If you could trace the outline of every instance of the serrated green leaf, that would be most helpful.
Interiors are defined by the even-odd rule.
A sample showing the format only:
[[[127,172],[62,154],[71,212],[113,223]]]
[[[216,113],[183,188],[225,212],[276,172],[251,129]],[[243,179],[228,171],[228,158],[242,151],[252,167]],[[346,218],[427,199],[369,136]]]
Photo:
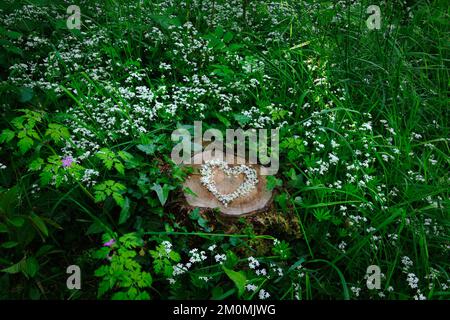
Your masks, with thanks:
[[[34,143],[32,139],[26,136],[26,137],[23,138],[19,140],[18,145],[19,149],[22,154],[24,154],[32,147]]]
[[[124,167],[122,163],[118,162],[117,161],[114,165],[115,169],[121,174],[124,175]]]
[[[7,143],[11,141],[15,136],[15,132],[9,129],[4,129],[1,134],[0,137],[0,143]]]
[[[44,163],[43,159],[39,158],[35,158],[28,166],[29,170],[33,171],[37,171],[41,169]]]

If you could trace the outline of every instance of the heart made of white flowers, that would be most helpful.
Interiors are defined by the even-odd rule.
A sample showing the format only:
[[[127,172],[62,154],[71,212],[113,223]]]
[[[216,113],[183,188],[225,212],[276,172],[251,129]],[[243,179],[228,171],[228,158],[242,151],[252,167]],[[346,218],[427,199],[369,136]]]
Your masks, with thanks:
[[[226,162],[219,160],[211,160],[203,164],[200,171],[202,177],[200,180],[203,185],[226,207],[233,201],[238,198],[246,195],[256,188],[258,181],[256,170],[253,169],[245,165],[241,165],[230,168]],[[244,173],[245,177],[244,181],[234,192],[227,194],[223,194],[218,191],[214,178],[213,169],[216,168],[220,169],[228,176],[237,176]]]

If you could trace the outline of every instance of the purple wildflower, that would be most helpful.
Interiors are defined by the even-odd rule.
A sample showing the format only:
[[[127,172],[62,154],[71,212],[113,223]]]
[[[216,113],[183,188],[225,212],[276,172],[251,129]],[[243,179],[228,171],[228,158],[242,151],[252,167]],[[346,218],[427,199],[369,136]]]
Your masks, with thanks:
[[[116,242],[115,239],[112,239],[107,242],[102,245],[105,247],[111,247]]]
[[[62,159],[62,167],[70,167],[74,161],[74,160],[71,156],[67,156]]]

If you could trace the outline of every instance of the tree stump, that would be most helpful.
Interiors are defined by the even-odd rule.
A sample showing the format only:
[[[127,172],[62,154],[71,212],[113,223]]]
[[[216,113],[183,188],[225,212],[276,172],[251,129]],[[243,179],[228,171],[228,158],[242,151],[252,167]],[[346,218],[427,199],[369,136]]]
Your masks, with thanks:
[[[184,192],[185,197],[188,204],[193,207],[209,208],[213,209],[218,208],[223,215],[230,216],[241,216],[263,211],[269,206],[272,200],[272,191],[267,190],[267,181],[266,176],[260,175],[260,165],[251,165],[247,163],[244,164],[256,170],[258,181],[254,189],[245,195],[237,198],[232,201],[226,206],[216,198],[216,196],[203,185],[200,179],[202,178],[200,171],[202,165],[198,164],[187,165],[194,169],[193,173],[189,175],[184,184],[184,188],[189,188],[196,196],[187,191]],[[244,174],[240,174],[236,176],[226,174],[218,168],[213,168],[214,180],[217,190],[222,194],[228,194],[234,192],[243,183],[245,178]],[[213,156],[209,151],[196,154],[191,160],[192,164],[195,160],[199,160],[199,156],[203,158],[203,163],[215,159],[219,159],[225,161],[225,154],[216,151]],[[241,158],[234,155],[234,162],[228,164],[230,168],[238,166],[246,161]]]

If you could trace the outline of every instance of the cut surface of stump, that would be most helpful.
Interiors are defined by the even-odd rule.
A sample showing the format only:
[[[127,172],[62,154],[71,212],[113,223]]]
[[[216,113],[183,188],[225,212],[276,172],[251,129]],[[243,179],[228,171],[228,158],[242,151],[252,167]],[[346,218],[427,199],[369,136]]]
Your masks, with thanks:
[[[238,166],[242,163],[251,168],[256,170],[258,181],[254,189],[245,195],[237,198],[225,205],[217,199],[215,195],[208,190],[202,183],[200,179],[202,178],[200,171],[202,165],[198,164],[187,165],[194,168],[194,173],[190,174],[184,183],[184,187],[190,189],[197,196],[185,191],[184,194],[189,205],[193,207],[208,208],[218,208],[222,214],[229,216],[238,216],[255,213],[264,210],[270,203],[272,199],[272,191],[267,190],[267,181],[266,176],[260,175],[260,165],[251,165],[245,162],[243,158],[234,156],[234,162],[227,164],[230,168]],[[213,180],[218,191],[222,194],[228,194],[232,193],[240,187],[244,182],[246,178],[244,174],[235,175],[228,175],[219,168],[213,168]],[[203,156],[203,163],[208,161],[217,159],[225,161],[225,154],[216,151],[214,155],[209,152],[204,152],[196,154],[191,160],[191,163]]]

